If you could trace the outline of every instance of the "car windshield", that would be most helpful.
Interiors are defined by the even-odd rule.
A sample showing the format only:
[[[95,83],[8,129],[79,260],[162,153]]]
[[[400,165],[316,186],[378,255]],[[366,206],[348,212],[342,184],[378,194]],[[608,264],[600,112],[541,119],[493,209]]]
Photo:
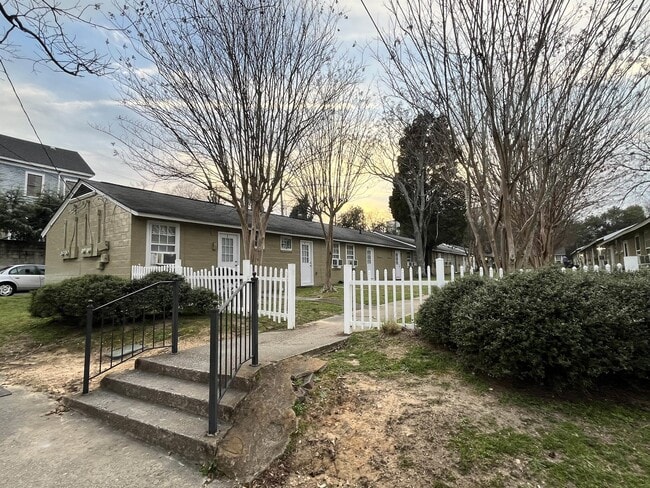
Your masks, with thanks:
[[[0,274],[6,274],[6,271],[12,266],[7,266],[0,268]]]

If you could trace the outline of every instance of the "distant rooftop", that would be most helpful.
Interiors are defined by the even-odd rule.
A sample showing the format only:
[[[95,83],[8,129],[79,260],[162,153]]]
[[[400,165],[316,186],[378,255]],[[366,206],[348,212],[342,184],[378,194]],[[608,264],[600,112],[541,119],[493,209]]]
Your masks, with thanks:
[[[95,174],[78,152],[60,148],[45,145],[0,134],[0,159],[11,160],[9,161],[29,163],[69,173],[74,173],[84,177],[93,177]]]

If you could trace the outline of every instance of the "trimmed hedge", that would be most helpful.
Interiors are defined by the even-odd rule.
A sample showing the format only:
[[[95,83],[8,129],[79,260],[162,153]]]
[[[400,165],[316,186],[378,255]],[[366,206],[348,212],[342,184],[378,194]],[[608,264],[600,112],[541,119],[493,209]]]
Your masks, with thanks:
[[[431,295],[419,309],[417,321],[423,336],[432,343],[455,349],[456,345],[451,335],[452,331],[452,315],[459,301],[486,283],[485,279],[471,275],[462,279],[449,283],[442,288],[435,288]]]
[[[209,290],[201,288],[193,289],[177,274],[165,272],[156,272],[134,281],[108,275],[88,275],[76,278],[71,278],[58,283],[44,286],[34,292],[30,306],[30,313],[37,317],[60,317],[64,319],[84,323],[88,303],[91,299],[94,306],[102,305],[160,281],[180,280],[179,311],[189,314],[207,314],[218,298]],[[119,302],[115,307],[115,313],[133,317],[145,313],[158,313],[165,309],[170,309],[173,299],[172,286],[157,286]]]
[[[38,289],[33,293],[30,305],[30,313],[36,317],[60,317],[66,320],[74,320],[79,321],[84,318],[89,300],[93,300],[94,305],[106,303],[116,299],[125,294],[125,290],[129,283],[126,279],[108,275],[87,275],[76,278],[72,278],[53,284],[47,285]]]
[[[430,299],[417,321],[429,341],[456,349],[462,363],[481,373],[498,378],[510,378],[529,384],[549,386],[558,389],[587,389],[604,380],[649,380],[650,373],[650,273],[562,273],[555,269],[543,270],[511,275],[500,281],[486,280],[483,285],[459,284],[447,291],[443,290]],[[446,293],[457,300],[440,303]],[[460,289],[467,291],[461,299],[457,296]]]

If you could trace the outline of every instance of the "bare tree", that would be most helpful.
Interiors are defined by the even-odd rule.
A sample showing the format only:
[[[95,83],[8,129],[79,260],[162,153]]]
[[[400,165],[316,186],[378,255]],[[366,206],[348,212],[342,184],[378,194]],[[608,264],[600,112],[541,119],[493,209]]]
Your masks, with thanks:
[[[337,51],[336,33],[339,14],[332,5],[326,7],[316,0],[234,0],[219,2],[198,2],[191,0],[180,0],[173,2],[131,3],[115,21],[125,20],[137,54],[122,58],[124,69],[119,81],[124,94],[124,103],[137,116],[120,120],[125,135],[120,139],[129,149],[123,156],[127,163],[160,179],[181,179],[198,185],[236,208],[241,224],[245,256],[257,264],[261,262],[268,218],[287,183],[287,176],[296,172],[296,151],[347,85],[350,74]],[[138,55],[150,62],[150,66],[136,67]]]
[[[638,112],[647,113],[649,3],[638,0],[572,2],[567,0],[516,2],[505,0],[480,1],[472,0],[389,0],[392,27],[381,35],[389,54],[385,60],[386,82],[394,95],[417,111],[435,111],[447,116],[465,190],[467,216],[482,261],[490,250],[498,266],[510,269],[528,265],[540,265],[549,261],[569,216],[593,203],[592,197],[601,193],[616,175],[615,155],[625,150],[642,128]]]
[[[99,3],[91,6],[78,3],[62,6],[60,1],[34,0],[12,0],[0,2],[0,49],[3,53],[3,57],[19,57],[23,56],[14,40],[16,36],[25,38],[36,48],[31,51],[36,55],[33,61],[53,64],[58,70],[71,75],[79,75],[84,73],[101,75],[109,69],[109,60],[95,49],[84,48],[69,31],[72,24],[82,24],[98,27],[87,15],[90,10],[99,10]]]
[[[366,168],[372,152],[374,142],[368,131],[370,114],[369,107],[370,99],[352,83],[335,104],[331,104],[321,120],[317,125],[313,135],[302,148],[301,156],[307,163],[296,179],[296,187],[300,192],[295,196],[306,195],[320,223],[326,241],[324,291],[329,291],[333,289],[331,281],[331,266],[333,242],[333,231],[337,216],[343,207],[357,195],[366,180]]]
[[[627,154],[621,157],[620,166],[629,171],[629,176],[631,183],[626,192],[625,197],[636,194],[645,195],[650,189],[650,135],[646,131],[639,140],[632,145],[632,150]]]

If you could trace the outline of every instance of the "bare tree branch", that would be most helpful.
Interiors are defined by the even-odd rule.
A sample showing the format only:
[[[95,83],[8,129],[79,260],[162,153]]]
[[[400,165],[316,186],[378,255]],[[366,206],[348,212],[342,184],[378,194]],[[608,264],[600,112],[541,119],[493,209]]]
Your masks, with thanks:
[[[34,52],[38,53],[34,61],[53,64],[59,71],[76,76],[86,73],[100,75],[110,71],[110,61],[95,49],[84,48],[69,31],[71,23],[82,24],[98,27],[99,26],[86,16],[90,10],[100,10],[100,4],[87,5],[83,6],[79,3],[69,6],[62,6],[60,1],[34,0],[11,0],[0,3],[0,19],[4,21],[0,29],[0,48],[8,57],[20,57],[19,49],[11,40],[16,36],[26,37],[35,47]]]
[[[298,172],[297,150],[350,82],[352,74],[337,52],[336,32],[339,13],[333,5],[325,6],[315,0],[299,0],[202,2],[180,0],[173,2],[130,2],[115,21],[129,33],[137,54],[121,58],[124,69],[118,78],[124,95],[124,103],[136,116],[120,120],[128,150],[122,157],[133,167],[162,179],[180,179],[200,185],[213,195],[233,205],[238,212],[245,244],[244,255],[255,263],[260,263],[268,218],[286,185],[288,176]],[[141,59],[148,61],[149,65],[135,66]]]
[[[510,269],[549,262],[569,217],[593,203],[620,174],[616,156],[624,153],[647,125],[648,96],[649,3],[637,0],[572,2],[568,0],[517,2],[506,1],[440,0],[434,3],[420,0],[390,0],[389,6],[394,24],[383,34],[388,55],[384,61],[387,85],[391,92],[418,112],[438,111],[448,117],[466,188],[467,216],[477,241],[493,255],[497,265]]]

